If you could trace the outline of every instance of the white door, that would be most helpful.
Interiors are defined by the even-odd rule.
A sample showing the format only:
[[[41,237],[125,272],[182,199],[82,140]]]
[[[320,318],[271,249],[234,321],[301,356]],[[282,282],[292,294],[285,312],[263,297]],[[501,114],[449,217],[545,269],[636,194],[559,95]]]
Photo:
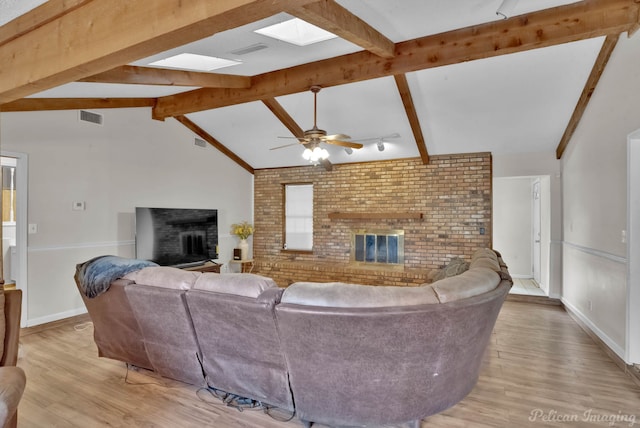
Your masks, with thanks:
[[[532,267],[533,277],[536,283],[540,284],[541,274],[540,276],[541,250],[541,198],[540,191],[541,187],[540,180],[538,179],[533,182],[532,191],[532,196],[533,200],[532,207],[533,210],[532,215],[532,240],[533,244],[532,251]]]

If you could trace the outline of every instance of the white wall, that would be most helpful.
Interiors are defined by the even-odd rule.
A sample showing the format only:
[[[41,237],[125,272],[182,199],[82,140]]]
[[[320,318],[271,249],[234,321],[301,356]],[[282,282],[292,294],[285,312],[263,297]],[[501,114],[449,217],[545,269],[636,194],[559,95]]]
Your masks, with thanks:
[[[218,208],[219,214],[220,262],[227,262],[237,241],[229,233],[230,224],[246,219],[252,222],[253,176],[212,147],[202,148],[194,145],[194,135],[172,118],[163,122],[151,120],[150,109],[95,110],[104,115],[104,126],[99,126],[78,121],[78,111],[3,113],[0,139],[3,151],[27,153],[29,157],[29,193],[28,222],[38,224],[38,232],[28,236],[28,325],[46,322],[82,312],[84,307],[73,280],[75,264],[101,254],[134,256],[134,210],[136,206],[150,206],[196,208]],[[86,211],[72,211],[72,202],[86,202]]]
[[[499,251],[509,268],[509,272],[513,277],[532,278],[532,201],[531,194],[532,178],[526,177],[522,178],[493,178],[493,247]]]
[[[640,34],[629,39],[623,33],[614,51],[581,121],[562,159],[564,207],[564,240],[563,301],[581,316],[600,337],[622,357],[624,357],[627,309],[626,304],[627,292],[626,275],[627,265],[626,246],[621,239],[622,230],[626,230],[627,167],[626,163],[627,135],[640,127],[640,116],[638,112],[638,95],[640,91]]]

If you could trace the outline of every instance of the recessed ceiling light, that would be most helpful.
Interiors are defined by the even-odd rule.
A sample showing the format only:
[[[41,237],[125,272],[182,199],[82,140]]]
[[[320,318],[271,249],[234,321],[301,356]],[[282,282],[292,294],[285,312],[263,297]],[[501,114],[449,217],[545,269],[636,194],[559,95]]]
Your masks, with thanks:
[[[304,46],[338,37],[336,35],[306,22],[298,18],[293,19],[256,30],[254,32],[286,42],[300,46]]]
[[[241,62],[220,58],[195,54],[184,53],[164,59],[152,62],[148,65],[163,67],[189,70],[204,71],[210,71],[230,66],[241,64]]]

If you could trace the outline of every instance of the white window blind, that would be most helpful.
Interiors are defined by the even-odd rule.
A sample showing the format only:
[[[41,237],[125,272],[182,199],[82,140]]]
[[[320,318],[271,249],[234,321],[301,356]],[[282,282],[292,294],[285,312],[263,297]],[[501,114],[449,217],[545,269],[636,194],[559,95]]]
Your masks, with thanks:
[[[285,185],[285,249],[310,251],[313,247],[313,184],[291,185]]]

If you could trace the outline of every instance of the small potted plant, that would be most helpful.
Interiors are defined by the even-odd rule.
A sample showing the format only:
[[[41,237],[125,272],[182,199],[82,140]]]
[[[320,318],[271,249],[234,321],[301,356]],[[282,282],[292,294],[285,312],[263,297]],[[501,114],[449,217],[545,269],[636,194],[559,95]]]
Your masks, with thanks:
[[[252,224],[251,224],[246,221],[242,221],[244,222],[233,224],[231,226],[231,233],[239,237],[240,241],[238,247],[241,253],[241,260],[248,260],[248,245],[247,238],[253,234],[255,230]]]

